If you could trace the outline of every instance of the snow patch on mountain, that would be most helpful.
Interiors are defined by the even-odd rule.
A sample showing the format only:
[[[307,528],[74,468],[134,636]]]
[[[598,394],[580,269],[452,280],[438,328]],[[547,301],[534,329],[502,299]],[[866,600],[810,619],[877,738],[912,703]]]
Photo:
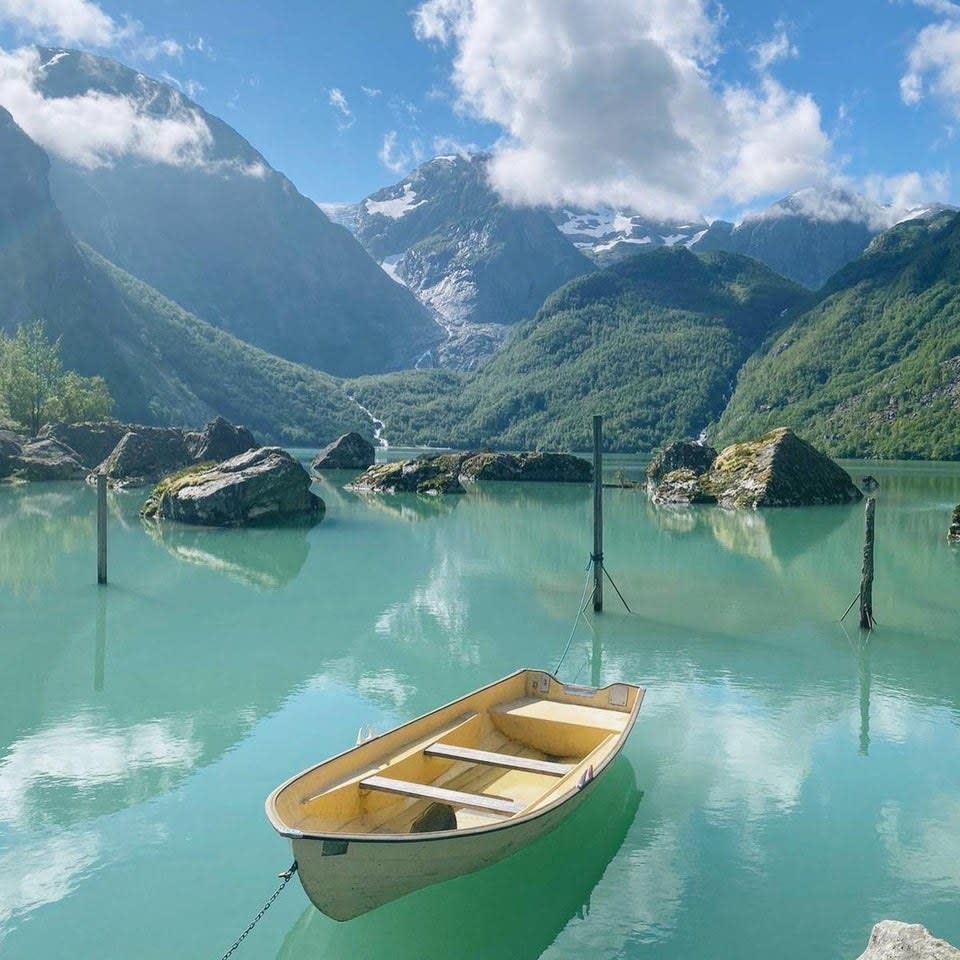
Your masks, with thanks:
[[[364,203],[367,213],[371,215],[378,215],[395,219],[399,219],[428,201],[426,199],[418,201],[416,199],[417,195],[411,182],[406,182],[403,186],[403,192],[397,197],[379,201],[370,199],[365,199]]]

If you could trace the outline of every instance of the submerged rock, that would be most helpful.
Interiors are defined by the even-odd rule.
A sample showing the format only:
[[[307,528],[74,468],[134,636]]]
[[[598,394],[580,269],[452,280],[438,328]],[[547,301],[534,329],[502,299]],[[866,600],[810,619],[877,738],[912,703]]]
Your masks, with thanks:
[[[862,499],[863,495],[848,473],[827,456],[786,428],[771,431],[757,440],[731,445],[721,452],[701,480],[704,491],[724,507],[795,506],[851,503]]]
[[[238,455],[258,446],[253,434],[244,426],[235,426],[221,416],[217,416],[206,424],[201,431],[185,433],[186,445],[193,459],[198,462],[223,461]]]
[[[341,436],[317,453],[312,462],[312,470],[317,471],[332,469],[352,469],[363,470],[375,464],[375,449],[372,443],[357,433],[351,432]]]
[[[92,421],[73,424],[55,423],[43,425],[37,437],[55,439],[71,448],[77,455],[83,466],[89,469],[95,468],[107,458],[131,427],[119,421],[109,420],[105,421]]]
[[[666,473],[655,483],[649,480],[647,488],[652,500],[658,504],[684,505],[706,503],[716,503],[716,498],[704,490],[701,483],[702,474],[698,474],[692,468],[681,468]]]
[[[910,924],[893,920],[882,920],[874,926],[866,949],[857,960],[960,960],[960,951],[945,941],[934,937],[924,926],[917,924]]]
[[[949,542],[956,542],[960,543],[960,503],[954,509],[948,531],[947,538]]]
[[[295,520],[318,522],[325,509],[322,499],[310,492],[311,477],[298,461],[281,448],[263,447],[248,451],[215,465],[195,465],[165,478],[157,484],[141,511],[142,516],[210,526],[231,526],[274,523]]]
[[[592,465],[584,459],[573,455],[561,453],[529,452],[514,454],[484,452],[467,456],[461,468],[461,476],[470,480],[565,482],[587,483],[592,479]]]
[[[379,464],[370,467],[348,485],[348,489],[360,492],[385,493],[401,493],[405,492],[430,494],[447,493],[465,493],[459,479],[461,466],[469,454],[444,454],[436,456]]]
[[[349,489],[364,492],[392,493],[403,492],[432,493],[464,493],[463,481],[515,481],[588,482],[592,475],[592,465],[581,458],[566,454],[531,452],[516,454],[470,452],[445,454],[372,466],[350,484]]]

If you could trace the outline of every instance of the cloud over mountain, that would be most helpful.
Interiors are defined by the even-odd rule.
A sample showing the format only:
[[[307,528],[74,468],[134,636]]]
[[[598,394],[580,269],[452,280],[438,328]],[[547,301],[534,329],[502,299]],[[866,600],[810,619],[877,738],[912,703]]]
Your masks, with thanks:
[[[721,21],[704,0],[655,0],[641,5],[627,0],[609,0],[600,6],[585,0],[531,0],[519,6],[510,0],[424,0],[413,15],[418,37],[454,48],[452,80],[461,110],[498,125],[505,131],[490,166],[491,180],[507,200],[530,203],[628,206],[655,216],[692,215],[719,202],[742,202],[759,194],[787,191],[827,175],[831,141],[822,128],[819,108],[811,96],[787,89],[766,73],[750,86],[719,84],[712,75]]]

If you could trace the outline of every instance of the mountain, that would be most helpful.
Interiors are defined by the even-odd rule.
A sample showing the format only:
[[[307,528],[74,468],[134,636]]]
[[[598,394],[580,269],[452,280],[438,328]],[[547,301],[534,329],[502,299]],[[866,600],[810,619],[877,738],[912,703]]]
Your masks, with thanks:
[[[718,425],[721,440],[757,435],[772,426],[792,426],[814,444],[837,456],[943,459],[960,459],[960,216],[946,210],[930,219],[904,222],[876,239],[863,256],[832,277],[818,302],[772,340],[742,370],[732,398]]]
[[[109,59],[75,51],[41,48],[37,89],[49,102],[91,93],[131,112],[145,141],[152,136],[195,134],[190,150],[173,151],[160,139],[152,156],[130,151],[105,163],[83,155],[72,161],[52,156],[51,182],[54,198],[73,234],[109,260],[159,290],[195,315],[247,341],[286,358],[341,375],[406,367],[442,338],[442,331],[412,294],[383,274],[346,229],[334,224],[233,129],[170,86],[147,77]]]
[[[576,208],[561,208],[551,212],[551,216],[560,230],[579,250],[598,264],[605,265],[641,252],[648,252],[664,246],[691,246],[707,233],[710,224],[704,220],[654,220],[632,212],[603,208],[593,211]]]
[[[373,194],[361,202],[354,213],[340,204],[330,208],[346,222],[355,214],[357,238],[389,274],[408,287],[433,310],[451,338],[438,354],[441,365],[466,368],[476,365],[501,344],[512,325],[533,315],[547,295],[568,281],[593,269],[593,265],[560,233],[545,210],[507,206],[489,186],[486,175],[487,156],[442,156],[424,164],[398,183]]]
[[[744,254],[761,261],[775,271],[811,289],[819,289],[841,267],[862,255],[873,238],[901,220],[933,216],[946,208],[940,203],[910,210],[896,210],[845,190],[808,188],[790,195],[758,214],[748,216],[739,225],[717,220],[690,248],[696,251],[723,250]]]
[[[439,371],[419,371],[350,381],[347,389],[385,423],[385,434],[392,443],[428,443],[467,447],[487,444],[506,449],[589,449],[592,413],[605,413],[607,442],[613,450],[648,450],[668,439],[698,434],[721,415],[739,368],[768,335],[790,321],[810,300],[805,291],[749,258],[720,252],[697,256],[682,247],[664,247],[570,282],[548,298],[534,318],[521,324],[502,350],[476,373],[468,375]]]
[[[51,197],[48,179],[49,161],[44,151],[25,135],[7,111],[0,107],[0,160],[5,174],[0,180],[0,328],[12,333],[19,324],[43,318],[49,336],[62,338],[61,351],[65,366],[84,375],[104,375],[115,401],[115,414],[122,419],[152,424],[198,425],[218,413],[250,427],[262,438],[288,443],[320,443],[352,428],[370,434],[370,421],[331,376],[269,355],[202,321],[73,239]]]

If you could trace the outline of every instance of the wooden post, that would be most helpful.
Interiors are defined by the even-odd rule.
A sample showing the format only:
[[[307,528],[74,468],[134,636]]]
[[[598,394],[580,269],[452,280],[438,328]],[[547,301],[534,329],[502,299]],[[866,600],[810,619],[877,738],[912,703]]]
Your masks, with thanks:
[[[602,508],[602,415],[594,415],[593,420],[593,509],[594,538],[592,559],[594,575],[593,610],[601,613],[603,604],[603,531]]]
[[[860,592],[860,629],[872,629],[875,624],[872,608],[872,589],[874,570],[874,554],[875,498],[871,497],[866,499],[865,518],[865,537]]]
[[[106,500],[107,482],[107,477],[101,474],[97,476],[97,532],[98,554],[98,584],[107,584],[107,504]]]
[[[94,673],[94,690],[98,692],[102,691],[104,686],[107,627],[107,612],[106,608],[107,592],[98,590],[97,603],[96,638]]]

